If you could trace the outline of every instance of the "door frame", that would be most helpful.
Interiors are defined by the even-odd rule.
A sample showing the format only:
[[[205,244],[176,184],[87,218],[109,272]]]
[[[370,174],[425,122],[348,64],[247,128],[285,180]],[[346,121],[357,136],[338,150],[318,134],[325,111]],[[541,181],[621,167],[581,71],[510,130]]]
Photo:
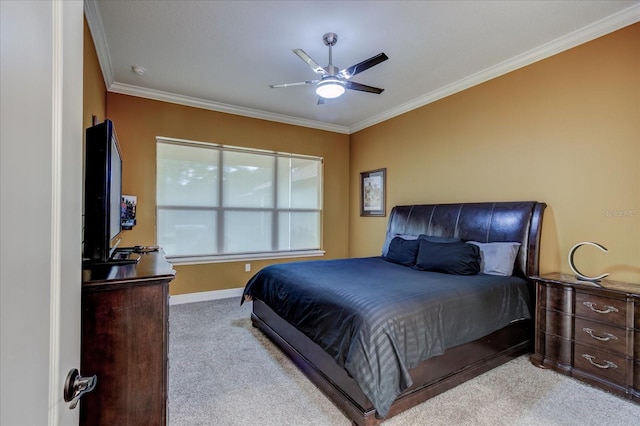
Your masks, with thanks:
[[[78,424],[78,410],[70,410],[62,397],[67,372],[72,368],[78,368],[80,360],[80,326],[82,199],[82,166],[83,2],[58,0],[44,2],[37,1],[0,1],[0,13],[2,85],[1,108],[2,161],[0,230],[2,234],[0,271],[2,275],[1,302],[2,351],[1,355],[0,424]]]

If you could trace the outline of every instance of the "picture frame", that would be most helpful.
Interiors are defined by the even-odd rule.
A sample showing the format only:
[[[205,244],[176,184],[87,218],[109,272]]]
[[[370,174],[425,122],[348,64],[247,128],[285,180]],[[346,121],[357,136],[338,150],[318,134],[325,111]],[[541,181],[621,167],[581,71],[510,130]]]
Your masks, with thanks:
[[[360,203],[360,216],[365,217],[382,217],[386,216],[386,168],[383,168],[359,173],[361,176]]]
[[[121,226],[122,230],[131,230],[136,224],[136,218],[137,196],[126,195],[122,195],[121,202]]]

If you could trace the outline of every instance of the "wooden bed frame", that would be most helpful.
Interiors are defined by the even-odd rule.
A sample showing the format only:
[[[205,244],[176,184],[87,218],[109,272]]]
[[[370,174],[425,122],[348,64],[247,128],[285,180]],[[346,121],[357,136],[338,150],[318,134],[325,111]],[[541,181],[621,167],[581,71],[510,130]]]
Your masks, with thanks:
[[[397,397],[385,419],[377,419],[375,409],[354,380],[323,350],[307,337],[279,316],[264,303],[257,299],[253,301],[252,323],[273,340],[296,364],[318,388],[322,390],[351,421],[354,425],[367,426],[375,425],[426,400],[530,351],[533,343],[533,320],[519,321],[480,339],[449,349],[442,355],[428,359],[410,371],[414,384]],[[513,274],[526,278],[531,284],[531,300],[533,304],[533,283],[528,278],[538,274],[538,265],[542,217],[546,204],[537,202],[496,202],[492,203],[475,203],[399,206],[394,207],[390,215],[387,231],[391,234],[424,234],[484,242],[505,241],[517,241],[522,243]]]

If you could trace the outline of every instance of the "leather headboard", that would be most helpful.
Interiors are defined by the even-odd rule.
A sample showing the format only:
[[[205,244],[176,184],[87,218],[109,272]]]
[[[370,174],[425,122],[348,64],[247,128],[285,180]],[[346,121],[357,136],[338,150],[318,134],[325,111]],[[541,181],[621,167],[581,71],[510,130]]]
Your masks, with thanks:
[[[490,242],[518,242],[522,244],[515,263],[514,275],[526,277],[538,274],[540,236],[543,212],[547,204],[533,201],[523,202],[500,202],[416,205],[396,206],[391,211],[386,234],[396,234],[427,235],[458,238],[467,241]]]

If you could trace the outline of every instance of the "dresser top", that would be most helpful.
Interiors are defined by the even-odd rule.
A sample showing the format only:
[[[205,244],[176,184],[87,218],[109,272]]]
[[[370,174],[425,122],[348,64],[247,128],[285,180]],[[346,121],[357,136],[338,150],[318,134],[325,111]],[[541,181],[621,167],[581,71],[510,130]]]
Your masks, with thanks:
[[[561,284],[569,284],[575,286],[587,288],[596,288],[634,294],[634,296],[640,297],[640,284],[629,283],[625,282],[604,279],[594,283],[587,281],[577,279],[575,275],[560,273],[549,273],[538,276],[533,276],[531,279],[545,282]]]
[[[164,253],[161,249],[155,252],[139,253],[140,261],[134,264],[112,265],[90,266],[83,268],[83,287],[92,287],[110,285],[121,283],[142,282],[150,280],[164,279],[173,279],[175,275],[172,265],[165,259]]]

